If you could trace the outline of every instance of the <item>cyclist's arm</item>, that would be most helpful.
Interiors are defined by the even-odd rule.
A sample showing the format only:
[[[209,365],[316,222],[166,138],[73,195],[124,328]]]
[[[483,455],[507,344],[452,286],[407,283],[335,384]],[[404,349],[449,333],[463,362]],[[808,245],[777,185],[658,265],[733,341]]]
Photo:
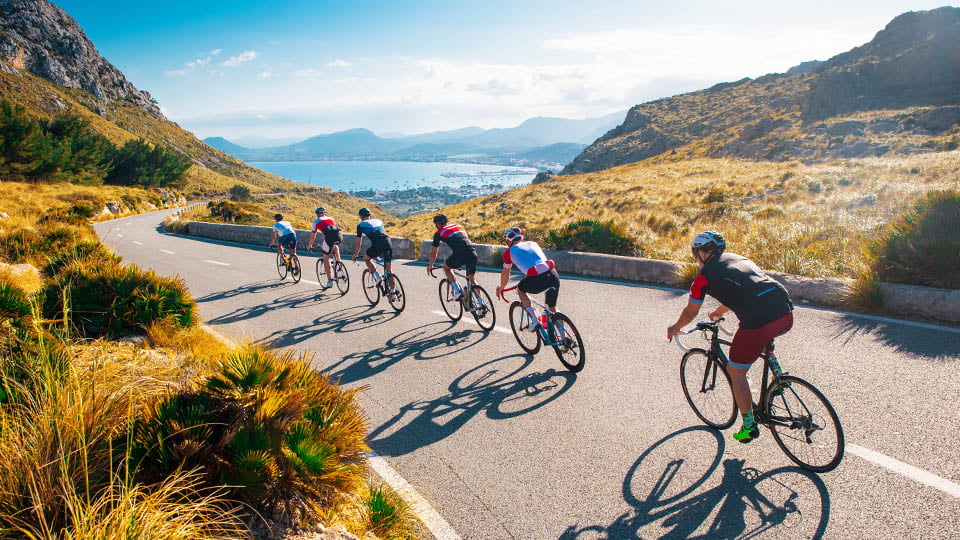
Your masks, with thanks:
[[[353,260],[356,261],[360,254],[361,245],[362,241],[362,235],[358,234],[356,238],[354,252],[353,256]]]
[[[437,258],[438,250],[439,250],[438,246],[433,246],[429,258],[428,271],[433,268]]]
[[[277,237],[277,231],[278,230],[274,229],[272,231],[271,238],[269,242],[270,247],[274,244]]]
[[[501,272],[500,280],[500,284],[497,288],[496,292],[497,296],[500,296],[502,291],[505,287],[508,282],[512,266],[507,266],[505,265]]]
[[[313,229],[315,230],[312,230],[310,235],[307,248],[308,250],[312,249],[317,233],[317,229]]]
[[[688,304],[681,313],[677,321],[667,329],[667,337],[668,341],[672,341],[672,338],[685,326],[694,320],[697,316],[701,308],[702,302],[697,302],[693,300],[688,300]]]
[[[714,321],[722,317],[732,309],[722,304],[707,316]]]

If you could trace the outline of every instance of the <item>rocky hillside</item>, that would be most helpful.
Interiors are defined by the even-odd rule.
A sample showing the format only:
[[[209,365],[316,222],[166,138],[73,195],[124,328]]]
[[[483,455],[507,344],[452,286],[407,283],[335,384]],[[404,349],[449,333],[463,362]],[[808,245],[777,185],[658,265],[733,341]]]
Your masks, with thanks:
[[[957,148],[960,106],[960,8],[945,7],[929,11],[904,13],[893,20],[870,42],[822,63],[805,63],[784,73],[716,85],[708,89],[633,106],[623,123],[593,143],[563,170],[563,174],[597,171],[658,156],[668,159],[698,157],[733,157],[779,161],[798,159],[810,162],[839,158],[878,156],[893,153],[905,154]]]

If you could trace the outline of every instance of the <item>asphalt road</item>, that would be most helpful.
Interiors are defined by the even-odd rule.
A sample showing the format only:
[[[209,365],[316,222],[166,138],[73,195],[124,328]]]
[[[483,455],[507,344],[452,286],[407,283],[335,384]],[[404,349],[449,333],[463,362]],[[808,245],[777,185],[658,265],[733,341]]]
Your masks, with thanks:
[[[716,432],[702,426],[685,401],[677,378],[681,351],[665,340],[665,330],[686,303],[682,290],[563,278],[559,307],[580,326],[588,356],[585,370],[575,375],[565,371],[551,351],[525,357],[509,332],[506,304],[497,303],[498,330],[486,335],[465,319],[454,325],[441,313],[436,286],[421,263],[399,261],[393,266],[407,288],[408,308],[398,316],[383,302],[371,308],[358,287],[361,268],[347,262],[352,281],[349,294],[321,293],[315,284],[280,282],[274,268],[275,253],[261,248],[206,241],[161,233],[162,211],[97,224],[97,231],[124,259],[167,275],[180,274],[197,300],[205,323],[229,336],[312,352],[316,368],[351,386],[364,385],[363,403],[370,420],[370,446],[423,495],[463,539],[714,538],[960,538],[960,332],[955,328],[901,322],[800,307],[793,331],[778,339],[778,355],[786,370],[813,382],[829,397],[841,417],[849,450],[837,471],[818,476],[794,467],[765,429],[758,441],[746,446],[731,440],[732,431]],[[477,278],[493,294],[498,274],[487,271]],[[303,256],[305,280],[315,281],[313,256]]]

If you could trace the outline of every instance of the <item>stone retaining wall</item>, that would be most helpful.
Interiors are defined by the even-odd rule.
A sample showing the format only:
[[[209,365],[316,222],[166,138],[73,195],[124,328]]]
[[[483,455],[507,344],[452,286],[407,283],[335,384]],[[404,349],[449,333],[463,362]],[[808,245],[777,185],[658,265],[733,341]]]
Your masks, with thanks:
[[[556,262],[558,271],[564,274],[677,286],[677,272],[686,267],[685,263],[601,254],[545,250],[545,254]],[[884,283],[880,285],[884,313],[927,318],[960,323],[960,290],[937,289],[917,286]],[[784,285],[795,302],[842,308],[847,306],[851,280],[838,278],[811,278],[769,271],[769,275]],[[270,241],[271,227],[234,225],[190,221],[187,234],[200,237],[243,243],[265,245]],[[391,238],[394,258],[428,260],[432,245],[431,241],[422,241],[418,254],[413,241],[403,238]],[[501,268],[503,246],[475,244],[480,266]],[[352,257],[356,235],[344,234],[344,241],[341,245],[341,254]],[[309,231],[298,231],[299,240],[304,248],[309,239]],[[442,243],[437,258],[441,260],[450,255],[449,248]],[[361,250],[365,250],[370,241],[364,239]]]

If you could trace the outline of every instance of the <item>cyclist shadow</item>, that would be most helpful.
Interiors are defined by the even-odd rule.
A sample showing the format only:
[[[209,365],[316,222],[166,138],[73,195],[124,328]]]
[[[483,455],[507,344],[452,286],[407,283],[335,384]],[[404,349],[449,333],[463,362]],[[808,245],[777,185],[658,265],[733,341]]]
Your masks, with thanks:
[[[254,294],[292,287],[295,285],[292,281],[284,280],[271,279],[248,284],[242,285],[233,289],[211,293],[195,299],[198,303],[209,302],[231,298],[246,294]]]
[[[300,309],[313,307],[336,300],[339,297],[326,297],[318,294],[314,291],[299,291],[276,298],[267,303],[237,308],[230,312],[210,319],[207,324],[219,325],[232,323],[255,318],[277,309]]]
[[[367,351],[360,351],[345,356],[339,361],[324,368],[323,372],[343,384],[358,381],[384,371],[393,365],[407,358],[422,360],[431,360],[459,353],[485,340],[488,334],[478,330],[462,329],[455,332],[448,332],[457,324],[453,322],[433,322],[405,331],[389,339],[383,347]]]
[[[830,499],[825,483],[815,474],[793,465],[764,472],[745,466],[743,459],[725,459],[720,467],[725,445],[721,434],[709,428],[698,426],[677,431],[660,440],[645,451],[629,470],[623,484],[623,499],[633,507],[606,526],[569,527],[558,537],[562,540],[572,540],[580,538],[633,538],[648,537],[696,539],[719,538],[750,538],[770,532],[798,538],[823,538],[829,521]],[[703,449],[716,444],[716,455],[703,459]],[[698,453],[688,458],[692,448]]]
[[[848,340],[860,334],[873,334],[885,345],[891,347],[897,351],[913,354],[927,359],[946,362],[960,360],[960,354],[956,345],[957,338],[952,334],[941,331],[866,319],[854,316],[843,316],[841,320],[841,327],[836,337],[841,338],[846,336]]]
[[[353,332],[384,324],[396,318],[400,315],[392,310],[378,309],[374,306],[360,305],[345,308],[327,313],[316,318],[308,323],[298,327],[277,330],[256,342],[274,348],[295,345],[327,332],[346,333]],[[320,303],[336,300],[337,296],[326,300],[322,300]]]
[[[556,399],[570,388],[576,380],[576,375],[567,371],[559,372],[553,369],[542,372],[523,373],[532,363],[532,356],[516,354],[497,358],[470,370],[451,382],[448,394],[431,400],[416,401],[403,406],[396,415],[372,431],[368,437],[370,447],[383,456],[401,456],[435,443],[453,434],[480,413],[485,413],[488,418],[498,420],[518,416],[542,407]],[[413,415],[406,423],[401,423],[408,415]]]

